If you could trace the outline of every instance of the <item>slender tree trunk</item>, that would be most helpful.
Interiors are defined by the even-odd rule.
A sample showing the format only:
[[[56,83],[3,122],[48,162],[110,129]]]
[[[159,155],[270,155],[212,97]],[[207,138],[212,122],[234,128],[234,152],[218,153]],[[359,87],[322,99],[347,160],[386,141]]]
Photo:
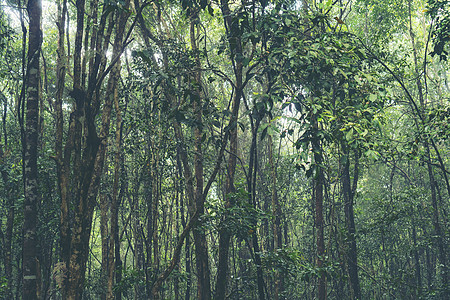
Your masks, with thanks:
[[[132,228],[134,239],[134,265],[134,269],[139,271],[144,270],[146,277],[146,282],[150,282],[150,277],[147,268],[144,268],[144,249],[142,233],[142,225],[140,220],[139,197],[139,193],[140,185],[138,182],[134,188],[132,204]],[[144,299],[144,292],[142,287],[138,283],[134,283],[134,292],[135,296],[134,299]],[[150,287],[148,287],[148,294],[150,294]],[[146,284],[149,285],[149,283]]]
[[[118,220],[120,201],[121,203],[123,189],[119,190],[119,186],[120,182],[122,165],[122,153],[121,149],[122,145],[122,112],[119,104],[118,89],[116,84],[114,91],[114,103],[116,114],[116,136],[115,145],[116,149],[114,165],[114,175],[113,190],[111,208],[111,241],[110,245],[111,253],[111,258],[114,254],[114,259],[111,263],[109,270],[110,271],[108,279],[108,294],[111,299],[113,297],[114,273],[116,278],[115,284],[119,283],[121,278],[121,268],[120,245]],[[115,293],[115,300],[121,300],[121,293],[119,291]],[[115,74],[115,76],[119,76],[119,74]]]
[[[2,248],[4,256],[3,265],[4,263],[5,274],[4,272],[7,281],[5,290],[4,294],[6,298],[12,298],[12,285],[13,281],[12,272],[12,243],[15,211],[14,202],[16,192],[15,191],[17,188],[15,183],[10,180],[9,175],[5,166],[4,165],[4,159],[0,161],[1,175],[5,188],[6,186],[5,192],[7,193],[6,197],[7,208],[6,227],[4,236]],[[3,145],[0,144],[0,157],[4,158],[5,154],[3,150]],[[7,148],[7,140],[6,131],[5,129],[4,140],[4,144]],[[5,127],[6,121],[6,114],[3,117],[3,124]],[[5,105],[5,113],[6,111],[6,103]]]
[[[153,279],[152,280],[153,275],[152,264],[152,249],[153,245],[152,241],[153,231],[153,212],[152,212],[154,197],[152,190],[152,185],[154,182],[151,169],[152,167],[151,162],[148,162],[146,167],[143,169],[144,175],[144,200],[146,204],[146,221],[145,226],[147,233],[147,237],[145,237],[143,233],[139,232],[142,240],[145,244],[146,254],[143,260],[143,267],[145,271],[147,280],[146,281],[146,289],[147,295],[150,295],[152,287],[151,287]],[[151,149],[147,150],[151,152]]]
[[[433,210],[433,224],[436,238],[436,242],[438,250],[439,263],[440,263],[442,269],[442,273],[441,278],[443,291],[441,295],[442,299],[449,299],[449,294],[444,290],[448,289],[448,281],[447,258],[447,254],[445,244],[443,238],[443,233],[439,219],[439,208],[437,203],[436,188],[437,183],[436,182],[431,164],[429,162],[430,160],[429,147],[427,152],[426,150],[427,160],[427,166],[430,183],[431,195],[431,199]]]
[[[152,167],[151,172],[151,200],[152,198],[150,210],[151,209],[149,216],[150,220],[148,221],[151,229],[148,233],[153,252],[152,268],[155,272],[159,272],[159,262],[160,258],[159,249],[159,232],[158,228],[159,208],[159,203],[160,199],[158,186],[159,182],[158,168],[159,162],[159,150],[160,152],[159,145],[152,147],[151,152],[151,163]],[[151,253],[147,256],[151,257]],[[158,143],[161,141],[158,139]]]
[[[186,238],[185,249],[185,265],[186,263],[185,271],[187,275],[187,279],[186,286],[185,295],[184,299],[187,300],[191,299],[190,298],[191,290],[191,259],[189,243],[190,245],[190,239],[189,234]]]
[[[67,10],[67,0],[58,1],[58,17],[57,21],[58,35],[58,42],[56,74],[56,86],[55,103],[54,101],[56,116],[55,149],[57,169],[58,189],[61,201],[60,206],[60,259],[62,263],[63,273],[62,279],[63,295],[67,286],[68,281],[67,270],[70,252],[70,237],[69,214],[68,183],[68,177],[63,175],[68,173],[68,170],[63,170],[63,120],[64,118],[62,104],[65,82],[66,67],[65,44],[65,30]]]
[[[23,249],[23,300],[38,299],[38,276],[40,272],[38,266],[37,245],[38,245],[36,233],[37,227],[37,209],[39,200],[37,158],[38,156],[39,114],[39,110],[40,66],[39,61],[42,41],[41,24],[41,18],[42,10],[40,0],[29,0],[27,6],[27,10],[29,18],[28,62],[26,84],[27,95],[25,145],[23,145],[24,161],[24,188],[25,198],[24,202]]]
[[[7,279],[7,287],[5,293],[6,296],[12,298],[12,291],[13,293],[12,286],[13,281],[12,264],[12,248],[13,228],[15,216],[15,210],[14,205],[11,200],[9,204],[7,219],[6,225],[5,240],[5,254],[4,252],[5,275]]]
[[[411,221],[413,222],[412,227],[412,231],[413,245],[414,249],[413,249],[415,268],[415,274],[416,280],[415,284],[417,285],[417,289],[420,295],[416,295],[416,297],[421,295],[422,285],[421,271],[420,260],[419,252],[417,248],[418,247],[417,243],[417,239],[416,226],[414,219]]]
[[[232,126],[230,134],[230,145],[229,150],[230,154],[228,159],[227,174],[225,190],[225,194],[227,198],[225,201],[225,207],[230,208],[235,204],[230,201],[230,195],[235,192],[234,183],[234,179],[236,167],[238,143],[237,134],[237,122],[238,118],[243,86],[243,66],[241,61],[236,61],[234,57],[242,53],[240,37],[234,35],[232,28],[232,18],[230,9],[228,4],[228,0],[221,0],[221,8],[225,26],[227,32],[229,45],[232,52],[231,55],[234,69],[235,79],[235,86],[232,103],[232,113],[230,123]],[[216,294],[215,298],[220,300],[225,299],[226,295],[228,279],[228,260],[231,235],[226,227],[227,219],[226,214],[221,222],[223,226],[219,230],[219,244],[218,265],[216,287]]]
[[[252,143],[250,148],[249,171],[248,191],[250,196],[250,203],[254,209],[257,209],[256,200],[256,189],[255,191],[256,183],[257,159],[257,136],[258,130],[262,116],[260,116],[259,112],[255,112],[255,117],[256,121],[254,127],[252,122]],[[265,300],[264,283],[264,279],[260,254],[260,250],[257,236],[256,227],[256,222],[252,225],[255,227],[255,231],[252,235],[252,243],[254,254],[255,262],[257,270],[257,280],[258,292],[259,300]]]
[[[160,296],[160,288],[162,284],[177,265],[180,257],[180,252],[185,239],[189,241],[189,231],[198,225],[198,219],[204,212],[204,204],[205,198],[209,190],[220,167],[220,163],[222,159],[226,144],[223,143],[214,169],[208,182],[204,186],[202,142],[203,136],[202,121],[203,115],[202,106],[201,67],[198,49],[199,38],[196,30],[198,22],[198,16],[196,11],[191,11],[190,19],[191,25],[190,29],[191,47],[196,56],[196,67],[190,80],[192,93],[191,96],[193,111],[197,124],[193,131],[194,137],[194,152],[193,171],[191,168],[184,141],[183,130],[180,124],[174,118],[173,123],[174,132],[178,143],[177,151],[179,166],[179,170],[183,172],[185,179],[185,184],[186,194],[188,201],[188,210],[190,219],[180,236],[170,264],[158,277],[151,290],[151,297],[157,300]],[[211,295],[210,275],[206,235],[199,230],[193,231],[195,249],[196,263],[198,281],[197,292],[198,299],[210,299]],[[138,18],[144,37],[145,42],[148,43],[150,39],[162,47],[162,42],[151,33],[146,26],[142,16],[138,14]],[[164,95],[174,109],[178,109],[176,99],[164,81],[163,85]],[[167,69],[168,65],[167,55],[163,51],[162,55],[163,65],[163,69]],[[185,248],[186,256],[190,258],[189,247],[188,243]],[[188,260],[186,267],[190,273],[190,260]],[[190,297],[189,289],[186,293],[186,300]],[[135,1],[136,8],[139,7],[139,1]],[[190,288],[190,281],[187,286]]]
[[[323,269],[324,265],[325,253],[324,236],[323,200],[324,176],[322,163],[323,161],[320,142],[316,136],[313,137],[312,146],[314,154],[314,164],[315,172],[313,182],[314,187],[313,196],[314,200],[316,237],[316,243],[317,251],[316,266],[320,269],[318,278],[317,279],[317,299],[322,300],[327,299],[326,285],[326,274]],[[312,118],[312,126],[316,132],[320,129],[315,115]]]
[[[431,262],[430,251],[429,247],[426,247],[425,252],[426,264],[427,274],[426,279],[427,277],[427,282],[428,286],[432,286],[433,282],[433,275],[432,273],[433,267]],[[426,231],[423,232],[426,234]]]
[[[197,123],[194,129],[195,144],[194,145],[195,150],[194,155],[194,167],[196,183],[195,196],[195,205],[198,216],[202,216],[204,212],[203,179],[203,158],[202,143],[203,131],[202,118],[203,116],[201,90],[201,65],[198,50],[198,33],[196,33],[196,25],[199,21],[198,16],[198,12],[194,7],[191,17],[190,31],[191,47],[195,54],[196,68],[194,77],[195,83],[193,97],[193,105],[194,113]],[[198,281],[197,298],[207,300],[211,299],[211,291],[208,247],[205,233],[201,230],[194,230],[193,234],[194,238],[196,258],[196,265]]]
[[[344,207],[347,232],[347,241],[348,247],[347,260],[347,264],[349,276],[352,299],[361,299],[360,285],[359,283],[357,259],[356,238],[356,231],[355,227],[353,203],[354,199],[354,192],[356,188],[358,177],[358,157],[355,157],[355,167],[353,187],[351,186],[350,175],[350,154],[348,149],[344,149],[342,179],[342,186],[344,198]]]
[[[437,199],[437,191],[438,187],[436,182],[432,165],[430,149],[430,142],[433,147],[438,157],[438,160],[441,165],[444,177],[447,187],[450,196],[450,189],[445,168],[438,150],[435,145],[432,138],[427,135],[422,145],[424,146],[428,175],[430,182],[431,198],[431,202],[433,209],[433,224],[436,236],[436,241],[440,263],[442,267],[442,275],[441,279],[444,292],[442,292],[442,299],[447,299],[450,297],[448,291],[448,275],[447,254],[445,240],[445,231],[442,230],[440,222],[438,202]],[[417,51],[415,41],[415,36],[413,31],[412,22],[411,1],[409,1],[409,31],[412,45],[415,70],[416,74],[416,82],[420,105],[420,109],[416,107],[422,121],[426,106],[426,100],[423,92],[423,88],[421,78],[418,74],[421,74],[417,58]]]
[[[190,237],[191,236],[187,235],[185,245],[185,264],[186,282],[186,286],[184,300],[190,300],[191,282],[191,263],[190,246],[189,248],[190,242]],[[185,215],[184,206],[185,208],[184,199],[184,194],[182,190],[180,193],[180,214],[181,224],[183,228],[186,228],[188,216]],[[180,157],[180,150],[178,146],[176,156],[177,166],[178,178],[183,178],[182,163]]]
[[[274,217],[273,226],[273,247],[274,251],[276,251],[283,248],[282,237],[281,218],[282,214],[281,207],[278,197],[277,178],[277,167],[274,162],[273,144],[272,137],[268,134],[268,149],[269,163],[271,171],[272,185],[272,213]],[[279,295],[284,292],[284,278],[283,274],[279,274],[278,271],[275,275],[275,300],[279,300]]]
[[[100,222],[101,244],[102,255],[101,270],[101,282],[103,287],[107,282],[109,271],[109,260],[111,259],[109,255],[110,254],[109,247],[109,238],[110,240],[108,229],[108,213],[110,205],[106,195],[100,195]],[[101,295],[101,300],[107,299],[107,289],[103,289]]]
[[[110,14],[118,16],[116,20],[110,20],[108,29],[103,36],[103,29],[98,32],[95,45],[91,45],[91,49],[95,49],[95,58],[90,69],[87,92],[81,85],[81,61],[80,53],[75,52],[74,61],[73,90],[71,94],[75,101],[75,110],[72,114],[66,146],[67,153],[64,157],[64,165],[67,166],[71,162],[69,153],[73,150],[75,154],[73,159],[74,203],[73,228],[70,241],[70,262],[68,266],[68,284],[64,294],[64,299],[81,299],[83,293],[86,265],[89,255],[89,244],[94,208],[103,169],[110,124],[114,88],[118,83],[118,71],[120,66],[117,62],[123,50],[123,37],[129,13],[125,10],[115,14]],[[84,0],[77,0],[77,17],[76,50],[80,47],[83,34]],[[102,81],[111,69],[106,89],[106,100],[102,107],[102,117],[100,129],[100,138],[97,134],[96,118],[102,100],[99,96],[99,91]],[[104,50],[108,47],[112,24],[116,24],[116,31],[111,64],[109,69],[105,69],[106,60]],[[104,27],[108,13],[105,6],[102,16],[103,23],[99,23],[99,28]],[[129,2],[125,2],[124,7],[126,8]]]

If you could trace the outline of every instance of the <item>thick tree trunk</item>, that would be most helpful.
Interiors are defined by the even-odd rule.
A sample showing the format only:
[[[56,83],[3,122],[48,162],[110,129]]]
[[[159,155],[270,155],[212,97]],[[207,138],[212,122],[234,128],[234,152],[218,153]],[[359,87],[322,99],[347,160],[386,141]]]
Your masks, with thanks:
[[[39,111],[40,65],[39,63],[42,40],[41,25],[41,18],[42,10],[40,0],[28,0],[27,10],[29,18],[28,62],[26,84],[27,94],[26,117],[25,145],[23,145],[24,162],[24,188],[25,198],[24,202],[23,249],[23,300],[38,299],[38,276],[40,272],[38,267],[37,238],[36,234],[37,226],[37,210],[39,198],[37,159],[38,155]]]
[[[74,111],[70,117],[68,136],[64,149],[64,156],[62,152],[58,153],[58,148],[62,146],[63,119],[62,110],[62,100],[57,99],[57,126],[57,143],[56,145],[57,155],[61,155],[60,159],[57,163],[59,178],[59,190],[61,198],[61,239],[60,241],[64,271],[65,271],[62,289],[62,295],[64,299],[69,299],[70,281],[74,279],[74,275],[70,271],[71,252],[74,250],[71,245],[72,239],[72,232],[70,226],[69,218],[71,218],[70,212],[71,200],[77,196],[73,195],[69,201],[69,195],[71,195],[71,183],[69,179],[71,171],[70,166],[72,159],[72,151],[76,150],[73,160],[75,165],[79,164],[81,149],[79,143],[83,113],[82,103],[80,99],[84,100],[80,94],[81,86],[80,82],[81,78],[81,50],[84,25],[84,0],[77,0],[77,29],[75,37],[74,65],[73,76],[74,98],[77,97]],[[64,82],[64,78],[61,74],[58,80],[60,84],[59,89],[63,90]],[[60,24],[61,28],[59,31],[60,38],[62,34],[64,24]],[[60,39],[59,44],[65,42]],[[79,95],[74,95],[76,90]],[[59,45],[60,50],[63,45]],[[62,67],[64,63],[60,61]]]

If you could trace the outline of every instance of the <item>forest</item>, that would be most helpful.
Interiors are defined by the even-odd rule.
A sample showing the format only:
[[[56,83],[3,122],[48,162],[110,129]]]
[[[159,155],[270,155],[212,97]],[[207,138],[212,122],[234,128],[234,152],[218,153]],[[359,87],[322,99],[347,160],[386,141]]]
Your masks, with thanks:
[[[0,0],[0,299],[59,299],[68,300],[109,299],[197,300],[396,299],[450,299],[449,271],[450,147],[450,88],[449,84],[450,1],[429,0]]]

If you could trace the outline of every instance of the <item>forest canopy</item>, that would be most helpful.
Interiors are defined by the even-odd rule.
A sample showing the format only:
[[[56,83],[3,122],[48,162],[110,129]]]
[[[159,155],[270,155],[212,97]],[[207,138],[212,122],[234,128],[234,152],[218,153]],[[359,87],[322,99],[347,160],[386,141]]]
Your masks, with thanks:
[[[378,0],[0,0],[0,299],[187,299],[277,299],[449,299],[449,292],[450,127],[450,91],[447,72],[450,36],[450,8],[448,1]]]

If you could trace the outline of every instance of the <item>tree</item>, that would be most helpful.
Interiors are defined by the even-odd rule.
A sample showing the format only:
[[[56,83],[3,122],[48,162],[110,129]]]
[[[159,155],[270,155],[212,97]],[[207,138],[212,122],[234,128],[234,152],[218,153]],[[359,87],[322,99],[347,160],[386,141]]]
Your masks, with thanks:
[[[73,88],[70,94],[74,102],[69,123],[66,141],[63,148],[61,138],[63,130],[63,125],[61,112],[62,101],[57,97],[57,118],[58,122],[56,147],[59,188],[61,200],[61,246],[65,283],[63,287],[63,297],[67,299],[80,299],[83,290],[86,266],[89,255],[89,243],[92,226],[92,220],[99,184],[103,169],[110,125],[111,112],[114,102],[114,91],[119,81],[120,64],[118,64],[127,36],[125,31],[129,14],[128,7],[129,1],[122,4],[117,8],[111,5],[104,5],[98,21],[98,3],[94,1],[90,3],[91,23],[99,22],[99,26],[90,27],[90,22],[85,26],[85,0],[80,0],[76,2],[77,14],[77,29],[75,37],[75,42],[73,76]],[[113,43],[113,57],[107,66],[106,51],[109,46],[113,29],[115,29]],[[63,37],[64,2],[60,17],[60,43]],[[96,126],[96,118],[100,111],[102,107],[102,118],[100,129]],[[64,70],[58,77],[58,86],[64,85]],[[102,82],[109,75],[104,95],[101,94]],[[92,51],[95,55],[82,57],[82,47],[87,51]],[[60,57],[64,57],[64,50],[60,44]],[[102,97],[107,98],[102,106]],[[69,222],[73,218],[72,229]],[[86,41],[83,47],[83,34]],[[86,72],[86,63],[90,68]],[[58,70],[65,68],[60,65]]]
[[[68,1],[45,2],[39,35],[31,13],[37,2],[29,1],[27,16],[22,1],[6,1],[0,7],[0,104],[1,110],[0,183],[0,298],[9,299],[219,299],[445,299],[448,292],[448,220],[450,115],[447,55],[447,3],[440,1],[205,1]],[[37,35],[43,37],[39,52],[35,43]]]
[[[27,63],[27,77],[25,82],[27,94],[26,111],[26,125],[25,142],[23,146],[24,164],[24,191],[25,195],[24,208],[24,223],[23,230],[24,234],[23,247],[23,299],[38,299],[39,295],[38,291],[38,287],[40,283],[38,280],[40,271],[38,260],[37,245],[37,209],[40,199],[38,188],[38,171],[37,167],[38,151],[39,127],[40,77],[40,59],[42,39],[41,26],[41,16],[42,12],[41,1],[28,1],[27,9],[29,20],[29,31]]]

